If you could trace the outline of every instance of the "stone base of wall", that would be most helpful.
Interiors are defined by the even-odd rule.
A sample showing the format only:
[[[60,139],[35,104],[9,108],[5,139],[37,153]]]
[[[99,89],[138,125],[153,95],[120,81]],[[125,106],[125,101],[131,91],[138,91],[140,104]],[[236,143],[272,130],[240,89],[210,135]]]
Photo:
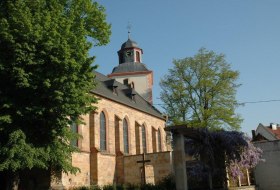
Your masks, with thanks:
[[[99,185],[101,186],[111,184],[141,184],[141,171],[143,169],[143,165],[137,162],[143,159],[141,154],[137,155],[122,156],[117,156],[113,154],[98,152],[94,152],[92,156],[95,160],[95,162],[91,162],[91,166],[89,166],[90,161],[90,157],[89,153],[77,153],[73,154],[73,165],[79,167],[81,171],[76,174],[69,174],[61,173],[58,181],[52,181],[51,185],[52,189],[57,190],[62,190],[80,186]],[[172,153],[169,151],[166,152],[150,153],[145,154],[146,159],[150,161],[145,164],[146,176],[146,183],[154,184],[158,182],[163,178],[173,172],[172,165]],[[90,172],[90,168],[95,170]]]
[[[172,158],[171,153],[172,152],[168,151],[167,152],[149,153],[145,154],[145,159],[150,161],[145,163],[146,177],[146,183],[149,183],[154,184],[158,182],[163,178],[173,172],[172,165]],[[124,183],[139,184],[141,184],[142,179],[141,176],[141,171],[143,171],[143,167],[142,163],[137,163],[137,161],[141,161],[143,159],[141,155],[133,155],[129,156],[124,156]]]
[[[90,168],[89,164],[90,160],[90,156],[89,153],[85,152],[82,152],[78,153],[73,153],[72,158],[72,162],[73,166],[77,167],[81,170],[75,174],[70,174],[62,173],[61,178],[61,183],[63,186],[63,187],[67,189],[75,187],[84,186],[89,186],[90,184]],[[56,185],[58,184],[54,184],[52,185]]]
[[[97,176],[97,185],[104,185],[113,184],[115,181],[115,176],[116,159],[114,154],[98,153],[97,158],[97,169],[98,167]]]

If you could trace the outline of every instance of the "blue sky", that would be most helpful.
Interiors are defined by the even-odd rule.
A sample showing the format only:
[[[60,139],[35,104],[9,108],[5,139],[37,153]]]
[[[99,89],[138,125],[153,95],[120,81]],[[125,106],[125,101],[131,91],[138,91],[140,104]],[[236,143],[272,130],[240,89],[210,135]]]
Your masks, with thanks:
[[[227,62],[231,64],[232,69],[240,71],[239,83],[243,85],[238,89],[237,98],[238,102],[255,102],[265,100],[280,100],[280,87],[279,83],[280,71],[280,0],[140,0],[97,0],[106,8],[107,20],[112,26],[112,31],[111,42],[106,46],[93,48],[90,54],[96,56],[95,64],[99,65],[98,71],[104,74],[110,74],[114,66],[118,65],[118,59],[117,52],[120,48],[121,44],[127,40],[127,26],[130,21],[132,26],[131,33],[131,37],[144,50],[143,61],[149,69],[154,71],[154,79],[153,98],[155,104],[160,104],[159,96],[160,92],[159,82],[172,66],[172,60],[192,56],[197,53],[199,48],[204,47],[217,53],[225,53]],[[268,126],[271,122],[280,124],[280,101],[274,101],[263,103],[248,103],[241,107],[237,111],[244,120],[242,124],[242,131],[250,134],[252,129],[256,129],[257,125],[261,123]]]

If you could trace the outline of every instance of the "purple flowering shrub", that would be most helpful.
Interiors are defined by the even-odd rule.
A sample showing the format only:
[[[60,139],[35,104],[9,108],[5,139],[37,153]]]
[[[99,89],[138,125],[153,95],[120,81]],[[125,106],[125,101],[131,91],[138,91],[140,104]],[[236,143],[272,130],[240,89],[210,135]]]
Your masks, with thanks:
[[[219,173],[220,177],[225,177],[226,173],[225,172],[227,167],[230,176],[236,179],[238,176],[242,176],[242,170],[252,168],[256,166],[259,161],[262,161],[261,157],[262,153],[261,149],[256,147],[251,143],[249,138],[244,135],[243,133],[235,131],[215,131],[211,132],[206,129],[198,129],[199,134],[199,138],[193,139],[191,136],[185,139],[185,152],[200,160],[194,168],[190,170],[189,175],[194,177],[198,175],[204,175],[199,168],[203,168],[205,173],[205,168],[214,175]]]

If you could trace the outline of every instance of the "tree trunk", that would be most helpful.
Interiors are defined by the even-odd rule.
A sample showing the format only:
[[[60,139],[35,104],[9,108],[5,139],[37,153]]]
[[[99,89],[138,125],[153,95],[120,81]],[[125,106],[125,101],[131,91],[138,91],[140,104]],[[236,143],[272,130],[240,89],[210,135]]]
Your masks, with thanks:
[[[6,190],[18,190],[19,185],[20,181],[19,172],[9,172],[8,177],[7,185]]]

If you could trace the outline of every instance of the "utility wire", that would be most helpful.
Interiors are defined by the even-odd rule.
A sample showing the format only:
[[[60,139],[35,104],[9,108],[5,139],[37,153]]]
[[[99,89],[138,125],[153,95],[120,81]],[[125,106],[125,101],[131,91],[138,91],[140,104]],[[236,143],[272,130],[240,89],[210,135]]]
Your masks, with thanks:
[[[277,99],[273,100],[266,100],[254,101],[244,102],[240,104],[249,104],[262,103],[275,102],[279,102],[280,100],[280,99]]]
[[[276,102],[280,102],[280,99],[274,99],[270,100],[263,100],[255,101],[251,101],[239,103],[237,104],[241,105],[250,104],[265,103]],[[166,104],[154,104],[152,105],[157,105],[162,106]]]

